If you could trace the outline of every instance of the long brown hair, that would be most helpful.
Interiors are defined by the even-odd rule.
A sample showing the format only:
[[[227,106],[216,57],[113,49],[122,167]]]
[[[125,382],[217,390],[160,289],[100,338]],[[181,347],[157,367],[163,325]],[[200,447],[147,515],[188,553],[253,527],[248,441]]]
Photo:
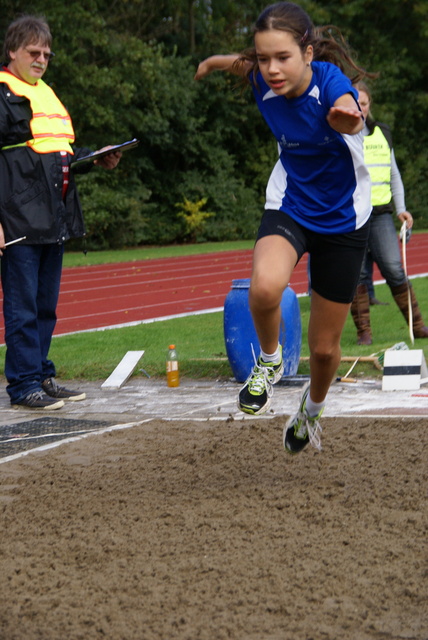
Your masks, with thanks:
[[[314,54],[312,58],[316,61],[323,61],[332,63],[339,67],[354,83],[365,77],[375,77],[379,74],[368,72],[357,64],[349,47],[339,29],[333,25],[315,27],[307,13],[299,6],[290,2],[279,2],[266,7],[256,21],[253,30],[254,34],[275,29],[290,33],[303,54],[309,45],[312,45]],[[243,52],[235,64],[239,66],[250,61],[251,65],[248,75],[255,77],[259,69],[255,49],[251,48]]]

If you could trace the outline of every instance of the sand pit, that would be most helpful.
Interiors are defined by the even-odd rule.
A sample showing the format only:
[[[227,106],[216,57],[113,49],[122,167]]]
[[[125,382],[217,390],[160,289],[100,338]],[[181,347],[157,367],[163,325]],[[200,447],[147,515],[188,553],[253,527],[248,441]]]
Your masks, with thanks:
[[[292,458],[280,448],[284,419],[237,421],[154,421],[132,428],[90,437],[0,464],[0,524],[0,640],[174,640],[393,640],[397,639],[426,640],[428,636],[426,561],[426,511],[428,418],[404,419],[323,419],[323,452],[310,449]]]

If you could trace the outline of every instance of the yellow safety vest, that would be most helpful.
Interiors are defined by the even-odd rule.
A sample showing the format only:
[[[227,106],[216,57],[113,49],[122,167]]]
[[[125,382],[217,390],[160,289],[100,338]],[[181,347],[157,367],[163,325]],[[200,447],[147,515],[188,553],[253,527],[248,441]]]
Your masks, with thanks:
[[[32,85],[5,71],[0,71],[0,82],[6,83],[15,95],[26,97],[30,102],[33,115],[29,125],[34,138],[20,145],[12,145],[8,147],[3,147],[3,150],[19,146],[28,146],[36,152],[41,154],[62,151],[74,154],[71,145],[75,140],[74,132],[70,116],[51,88],[42,80],[38,80],[36,84]]]
[[[371,195],[372,206],[378,206],[387,204],[392,200],[391,183],[391,150],[387,140],[379,126],[375,126],[372,134],[364,137],[364,156],[365,162],[370,174],[372,184]]]

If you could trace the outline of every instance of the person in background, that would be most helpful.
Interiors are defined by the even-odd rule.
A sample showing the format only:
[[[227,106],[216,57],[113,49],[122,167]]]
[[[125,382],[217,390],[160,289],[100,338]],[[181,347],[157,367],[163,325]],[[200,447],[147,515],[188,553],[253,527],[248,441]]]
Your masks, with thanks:
[[[373,270],[374,266],[373,259],[370,252],[368,250],[365,258],[366,270],[367,274],[369,274],[369,278],[366,283],[369,296],[369,302],[370,306],[389,306],[389,303],[387,302],[380,301],[376,296],[374,288],[373,275]]]
[[[369,234],[367,251],[356,293],[351,306],[351,312],[357,331],[357,345],[372,345],[372,334],[370,322],[370,301],[369,288],[372,277],[373,261],[377,264],[383,277],[388,285],[395,301],[408,323],[409,321],[409,288],[410,290],[413,323],[412,325],[414,338],[428,338],[428,328],[424,323],[414,291],[403,269],[393,216],[394,208],[401,225],[405,222],[408,232],[413,227],[413,218],[411,213],[406,210],[403,184],[395,158],[391,133],[388,126],[373,119],[370,111],[371,103],[371,94],[366,82],[361,81],[355,84],[358,91],[360,105],[366,121],[364,129],[364,156],[372,181],[372,198],[373,210],[369,224]]]
[[[306,12],[294,3],[280,2],[267,7],[260,15],[255,23],[254,48],[241,54],[211,56],[200,63],[194,78],[198,80],[217,70],[230,72],[241,77],[251,85],[257,105],[277,140],[280,155],[268,182],[265,209],[255,245],[249,297],[250,309],[261,347],[261,353],[248,379],[239,393],[238,405],[242,411],[254,415],[262,414],[269,407],[272,385],[281,378],[283,371],[282,351],[279,342],[282,294],[289,282],[293,269],[306,251],[310,253],[311,285],[311,310],[308,333],[310,353],[310,383],[305,386],[298,411],[285,426],[282,443],[288,453],[298,453],[309,443],[320,450],[321,417],[328,391],[341,360],[340,339],[358,281],[368,235],[368,221],[371,211],[370,178],[364,163],[361,131],[364,125],[356,91],[342,69],[347,68],[358,79],[367,74],[353,62],[344,44],[313,24]]]
[[[70,163],[90,153],[89,149],[73,149],[74,133],[70,116],[53,91],[42,79],[53,56],[49,26],[43,18],[28,15],[17,18],[6,30],[3,49],[4,63],[0,68],[0,248],[6,347],[5,374],[8,382],[7,389],[13,407],[45,410],[62,408],[65,400],[83,400],[86,394],[59,385],[56,381],[55,364],[47,358],[55,325],[65,240],[85,235],[83,216]],[[120,153],[111,153],[96,162],[105,168],[112,169],[119,163]],[[4,245],[23,237],[19,243]]]

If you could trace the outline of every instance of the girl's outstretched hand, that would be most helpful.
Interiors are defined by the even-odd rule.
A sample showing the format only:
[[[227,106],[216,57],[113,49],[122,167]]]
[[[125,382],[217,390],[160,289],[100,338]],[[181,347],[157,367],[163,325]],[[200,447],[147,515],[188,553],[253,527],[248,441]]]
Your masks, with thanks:
[[[333,106],[330,110],[327,116],[327,120],[330,126],[337,132],[347,134],[356,134],[363,128],[364,124],[360,111],[356,108],[352,108],[344,106]]]
[[[247,64],[235,65],[240,56],[237,54],[228,54],[226,55],[214,55],[207,58],[200,63],[194,77],[195,80],[199,80],[205,77],[215,71],[226,71],[231,73],[234,75],[245,76]]]
[[[207,76],[211,71],[210,66],[208,60],[210,59],[206,59],[199,63],[196,73],[194,77],[195,80],[199,80]]]

